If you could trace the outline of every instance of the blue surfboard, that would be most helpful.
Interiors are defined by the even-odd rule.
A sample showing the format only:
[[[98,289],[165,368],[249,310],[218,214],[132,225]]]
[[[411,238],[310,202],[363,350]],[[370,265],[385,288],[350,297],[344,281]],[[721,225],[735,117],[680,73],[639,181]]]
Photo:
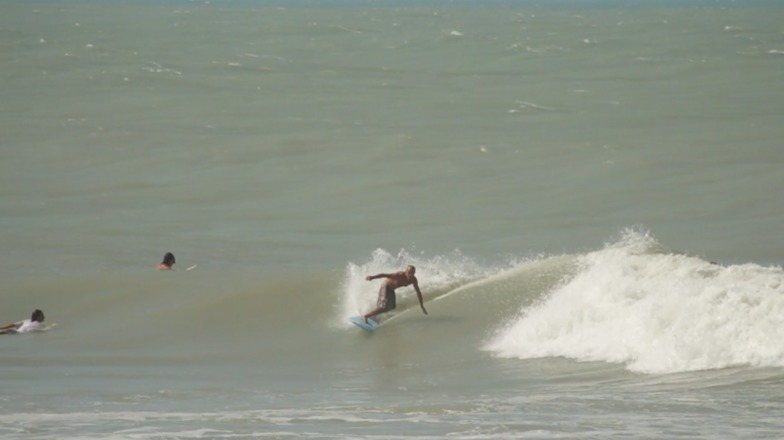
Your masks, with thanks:
[[[354,316],[349,318],[349,321],[353,323],[364,330],[370,332],[374,331],[378,327],[380,323],[376,320],[372,318],[369,318],[367,323],[359,316]]]

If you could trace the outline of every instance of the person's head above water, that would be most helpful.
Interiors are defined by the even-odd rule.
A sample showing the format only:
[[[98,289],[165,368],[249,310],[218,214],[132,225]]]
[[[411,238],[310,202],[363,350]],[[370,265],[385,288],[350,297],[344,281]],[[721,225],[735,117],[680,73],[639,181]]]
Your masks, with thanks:
[[[45,318],[44,314],[41,310],[37,309],[32,313],[31,317],[31,321],[42,322],[43,322]]]
[[[175,257],[172,252],[167,252],[164,256],[162,262],[157,265],[157,270],[171,270],[176,261]]]

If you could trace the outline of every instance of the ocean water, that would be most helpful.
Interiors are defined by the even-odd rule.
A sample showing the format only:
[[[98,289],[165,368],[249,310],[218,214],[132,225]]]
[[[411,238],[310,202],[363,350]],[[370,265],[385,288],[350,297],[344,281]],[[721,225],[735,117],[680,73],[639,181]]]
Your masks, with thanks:
[[[775,439],[784,431],[784,279],[782,241],[784,171],[784,7],[776,2],[566,1],[99,2],[10,0],[0,4],[0,324],[19,321],[40,307],[51,331],[0,337],[0,437],[7,439],[608,439]],[[399,290],[398,307],[372,335],[355,328],[346,318],[373,307],[380,281],[365,282],[365,275],[400,269],[414,263],[429,314],[423,315],[410,288]],[[172,273],[152,270],[168,250],[178,257]]]

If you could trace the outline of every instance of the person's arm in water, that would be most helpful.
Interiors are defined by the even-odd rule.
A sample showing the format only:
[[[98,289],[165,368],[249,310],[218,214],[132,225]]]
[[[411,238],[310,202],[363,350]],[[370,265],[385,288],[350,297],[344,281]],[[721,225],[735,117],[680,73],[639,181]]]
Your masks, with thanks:
[[[423,301],[423,296],[419,288],[417,279],[415,278],[414,278],[412,283],[415,290],[416,291],[418,300],[420,304],[422,310],[424,314],[428,314],[427,310],[425,308]]]

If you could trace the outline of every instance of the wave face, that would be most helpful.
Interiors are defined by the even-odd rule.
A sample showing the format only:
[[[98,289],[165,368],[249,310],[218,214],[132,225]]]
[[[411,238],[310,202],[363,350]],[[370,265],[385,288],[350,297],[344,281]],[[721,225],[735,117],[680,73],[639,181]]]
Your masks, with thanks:
[[[755,264],[721,265],[693,256],[670,252],[645,231],[627,231],[618,239],[597,250],[578,254],[533,257],[491,264],[478,262],[458,252],[431,257],[404,250],[394,254],[379,248],[364,262],[349,262],[341,273],[280,274],[276,277],[256,277],[196,270],[167,273],[89,275],[79,278],[45,280],[18,285],[6,296],[10,304],[46,304],[47,321],[59,325],[37,342],[46,346],[41,356],[67,355],[73,363],[120,363],[131,357],[150,365],[174,365],[195,360],[209,364],[231,361],[245,366],[260,362],[285,369],[292,365],[321,363],[328,366],[353,355],[356,330],[347,318],[373,308],[381,280],[365,281],[365,275],[399,270],[407,264],[415,264],[429,315],[422,314],[412,288],[398,289],[398,308],[383,317],[383,327],[372,336],[378,345],[400,340],[413,341],[399,348],[400,356],[425,362],[435,349],[446,358],[488,362],[485,355],[514,360],[562,357],[578,361],[598,361],[621,365],[635,373],[659,374],[739,367],[784,367],[784,349],[779,342],[784,335],[784,270]],[[15,362],[12,351],[7,362]],[[27,361],[20,351],[19,362]]]

